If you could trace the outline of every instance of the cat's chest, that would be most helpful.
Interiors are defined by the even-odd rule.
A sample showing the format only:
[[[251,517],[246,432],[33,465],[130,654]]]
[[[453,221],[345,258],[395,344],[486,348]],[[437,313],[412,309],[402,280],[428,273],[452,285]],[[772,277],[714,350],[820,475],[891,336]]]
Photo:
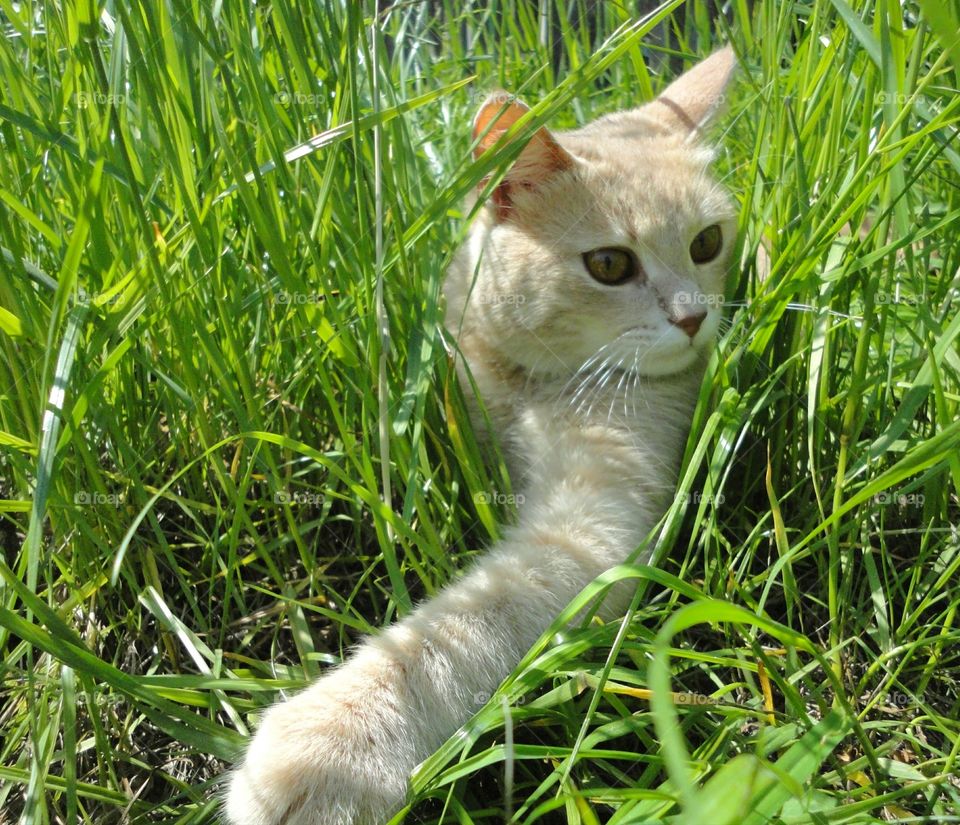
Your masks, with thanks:
[[[675,484],[683,433],[675,423],[659,424],[649,418],[627,414],[610,420],[600,417],[592,420],[569,415],[549,404],[532,404],[519,410],[506,429],[506,443],[512,478],[517,479],[518,488],[544,488],[565,483],[608,488],[612,490],[626,489],[653,492],[671,487]]]

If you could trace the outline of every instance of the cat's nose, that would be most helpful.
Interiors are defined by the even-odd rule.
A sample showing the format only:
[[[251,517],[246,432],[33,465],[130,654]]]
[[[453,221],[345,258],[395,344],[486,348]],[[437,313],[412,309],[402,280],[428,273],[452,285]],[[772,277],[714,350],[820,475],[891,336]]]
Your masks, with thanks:
[[[702,311],[698,313],[684,316],[678,319],[670,319],[671,323],[679,328],[687,334],[691,339],[695,337],[707,315],[706,311]]]

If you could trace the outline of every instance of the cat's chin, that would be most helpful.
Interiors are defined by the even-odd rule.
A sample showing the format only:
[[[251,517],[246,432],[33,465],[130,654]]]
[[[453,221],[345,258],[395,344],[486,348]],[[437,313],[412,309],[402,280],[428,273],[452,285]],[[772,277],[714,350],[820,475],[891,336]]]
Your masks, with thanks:
[[[655,350],[644,353],[638,360],[632,371],[649,378],[662,378],[682,374],[701,369],[705,363],[706,355],[703,350],[692,346],[686,346],[682,348],[663,350]]]

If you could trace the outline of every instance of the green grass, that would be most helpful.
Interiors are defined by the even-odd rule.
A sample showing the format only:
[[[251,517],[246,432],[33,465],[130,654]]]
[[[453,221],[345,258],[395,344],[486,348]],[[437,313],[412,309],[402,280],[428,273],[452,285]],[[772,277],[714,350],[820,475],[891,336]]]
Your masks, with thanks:
[[[672,2],[646,21],[618,3],[399,3],[375,17],[358,3],[4,2],[0,5],[0,488],[0,821],[32,823],[214,823],[219,777],[268,703],[340,659],[349,645],[435,592],[493,538],[510,513],[475,493],[509,489],[501,467],[483,459],[470,433],[439,330],[441,276],[464,226],[461,199],[490,170],[470,161],[469,128],[476,105],[492,87],[520,91],[542,121],[561,127],[640,102],[717,43],[732,41],[743,65],[723,126],[718,171],[741,203],[741,249],[729,290],[729,324],[703,387],[676,505],[656,533],[658,568],[621,567],[605,578],[637,581],[636,612],[623,624],[554,627],[472,722],[417,770],[408,822],[735,823],[960,822],[960,585],[960,313],[960,104],[956,9],[950,4],[914,3],[732,2],[714,19],[704,4]],[[597,594],[601,581],[569,607],[568,618]]]

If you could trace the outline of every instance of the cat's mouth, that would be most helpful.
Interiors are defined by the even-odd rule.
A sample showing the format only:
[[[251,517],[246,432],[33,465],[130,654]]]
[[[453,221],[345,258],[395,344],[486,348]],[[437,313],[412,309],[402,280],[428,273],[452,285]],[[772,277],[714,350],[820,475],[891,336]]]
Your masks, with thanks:
[[[574,373],[575,378],[580,377],[583,384],[600,385],[609,388],[619,388],[638,387],[637,379],[648,379],[667,378],[689,372],[700,360],[700,351],[691,347],[686,349],[684,356],[674,355],[668,358],[660,354],[651,355],[649,359],[638,358],[630,363],[619,366],[609,366],[599,371],[579,370]]]
[[[664,377],[688,371],[701,359],[705,348],[692,339],[682,342],[661,342],[653,346],[638,350],[634,359],[628,366],[628,371],[647,377]]]

